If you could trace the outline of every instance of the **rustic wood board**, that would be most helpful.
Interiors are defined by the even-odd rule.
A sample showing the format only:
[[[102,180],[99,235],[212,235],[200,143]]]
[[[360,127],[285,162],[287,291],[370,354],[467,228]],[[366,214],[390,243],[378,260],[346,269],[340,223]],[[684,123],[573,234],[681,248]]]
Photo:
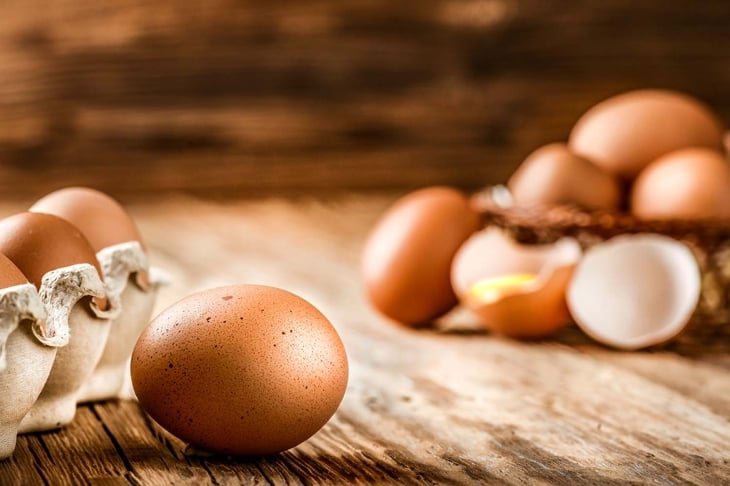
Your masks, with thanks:
[[[549,341],[525,343],[483,333],[444,333],[406,330],[385,321],[368,307],[357,277],[357,260],[366,230],[393,197],[348,195],[324,200],[311,198],[216,202],[176,196],[130,206],[148,241],[154,264],[167,270],[175,281],[160,294],[159,310],[190,292],[221,284],[248,282],[276,285],[292,290],[318,306],[337,327],[348,349],[351,373],[347,394],[337,414],[318,434],[297,448],[276,456],[252,460],[187,457],[182,454],[183,445],[152,422],[132,399],[81,406],[74,422],[61,432],[20,436],[14,458],[0,463],[0,485],[63,484],[176,485],[386,483],[411,484],[568,484],[572,485],[673,484],[721,485],[730,483],[730,340],[726,339],[651,352],[617,352],[595,345],[573,328]],[[3,215],[21,209],[21,205],[0,206]],[[469,317],[460,313],[451,319],[468,321]]]
[[[542,144],[565,139],[579,114],[603,98],[633,88],[662,87],[687,91],[710,103],[726,123],[730,121],[730,3],[725,0],[686,1],[578,0],[442,0],[361,1],[286,0],[275,3],[249,0],[84,2],[72,0],[2,0],[0,20],[0,193],[20,198],[37,189],[37,196],[62,184],[92,184],[118,195],[174,189],[241,194],[284,191],[414,187],[436,182],[470,186],[503,181],[527,154]]]

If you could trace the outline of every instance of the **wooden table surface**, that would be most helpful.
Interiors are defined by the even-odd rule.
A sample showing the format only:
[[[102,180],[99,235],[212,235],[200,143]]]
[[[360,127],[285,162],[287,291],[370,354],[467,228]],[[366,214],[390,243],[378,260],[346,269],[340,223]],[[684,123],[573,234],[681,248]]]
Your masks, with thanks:
[[[545,342],[519,342],[480,332],[411,331],[388,323],[367,306],[358,278],[356,265],[365,233],[393,196],[346,195],[325,199],[306,198],[216,202],[179,196],[131,206],[151,249],[153,264],[168,270],[175,282],[162,291],[157,308],[161,309],[190,292],[223,284],[246,282],[276,285],[296,292],[320,308],[336,326],[347,347],[351,371],[348,389],[339,411],[321,431],[299,447],[276,456],[254,460],[186,457],[181,453],[183,444],[155,425],[131,399],[79,407],[75,422],[60,432],[20,436],[14,458],[0,463],[0,485],[64,484],[329,484],[333,483],[464,484],[690,484],[713,485],[730,484],[730,342],[728,338],[673,347],[653,352],[618,352],[598,346],[573,329]],[[450,318],[451,323],[470,325],[470,316],[461,313]],[[3,215],[23,208],[18,203],[0,206]]]

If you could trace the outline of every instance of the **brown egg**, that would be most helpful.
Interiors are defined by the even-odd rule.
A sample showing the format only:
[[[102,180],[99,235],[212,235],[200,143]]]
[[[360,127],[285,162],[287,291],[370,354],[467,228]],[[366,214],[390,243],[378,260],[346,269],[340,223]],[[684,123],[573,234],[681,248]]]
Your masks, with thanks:
[[[40,288],[43,276],[49,271],[76,264],[85,263],[93,265],[101,276],[102,274],[95,253],[87,240],[76,227],[59,217],[47,214],[24,212],[0,220],[0,252],[6,255],[23,273],[31,283]],[[97,303],[102,309],[106,307],[105,299],[96,299]]]
[[[618,180],[584,158],[573,154],[564,143],[554,143],[539,148],[528,156],[509,180],[508,185],[516,205],[524,206],[536,205],[541,206],[568,204],[578,205],[587,209],[617,209],[621,200],[621,188]]]
[[[313,306],[298,296],[277,288],[252,285],[234,285],[205,291],[188,296],[164,311],[153,320],[140,337],[132,355],[131,370],[134,389],[144,409],[165,429],[197,448],[217,453],[240,456],[273,454],[295,446],[317,432],[333,415],[342,399],[347,385],[348,369],[346,353],[338,334],[328,320]]]
[[[409,324],[420,324],[428,322],[450,310],[457,302],[450,280],[451,261],[461,244],[480,227],[480,218],[471,208],[464,194],[454,189],[445,187],[431,187],[413,192],[396,201],[381,217],[370,233],[364,247],[361,269],[364,283],[372,305],[382,313],[394,320]]]
[[[0,252],[0,288],[4,289],[11,286],[20,285],[28,283],[28,280],[18,267],[6,256]]]
[[[113,245],[130,241],[137,241],[144,247],[143,241],[135,223],[124,208],[115,200],[106,194],[93,189],[82,187],[69,187],[52,192],[39,200],[30,208],[31,212],[52,214],[60,217],[75,225],[88,240],[95,252]]]
[[[631,212],[638,217],[644,219],[688,219],[692,220],[715,219],[730,219],[730,166],[723,155],[713,150],[701,148],[689,148],[670,153],[653,162],[638,175],[631,192]]]
[[[569,147],[576,153],[587,158],[608,172],[629,179],[633,178],[652,161],[665,154],[682,148],[695,146],[723,150],[723,126],[708,107],[698,100],[683,93],[664,90],[637,90],[612,97],[596,105],[585,113],[578,121],[570,134]]]

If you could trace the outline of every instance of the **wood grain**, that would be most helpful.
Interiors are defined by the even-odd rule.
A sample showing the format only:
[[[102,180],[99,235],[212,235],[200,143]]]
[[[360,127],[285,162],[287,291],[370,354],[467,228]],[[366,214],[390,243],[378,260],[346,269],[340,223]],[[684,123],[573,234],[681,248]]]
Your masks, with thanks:
[[[0,192],[6,197],[35,197],[63,185],[86,183],[120,196],[179,190],[228,195],[380,188],[400,189],[436,183],[470,187],[503,181],[529,152],[547,142],[565,139],[577,116],[599,100],[625,90],[650,86],[686,90],[713,105],[725,121],[730,121],[730,28],[730,4],[723,0],[697,2],[613,0],[609,2],[541,0],[425,0],[328,2],[320,0],[269,2],[221,0],[202,2],[158,1],[95,2],[3,0],[0,23]]]
[[[525,484],[622,485],[626,484],[717,485],[730,483],[730,342],[726,340],[640,352],[616,352],[594,344],[573,327],[549,341],[519,342],[480,332],[412,331],[385,321],[367,305],[357,275],[357,263],[363,238],[378,214],[393,200],[394,195],[366,196],[354,194],[323,199],[308,197],[219,202],[175,195],[131,206],[149,246],[154,264],[167,270],[175,281],[161,293],[157,306],[160,310],[188,293],[216,285],[245,282],[282,286],[303,296],[323,311],[339,330],[348,351],[351,374],[346,396],[337,414],[318,434],[298,447],[276,456],[257,459],[186,457],[183,444],[149,419],[134,401],[126,400],[80,406],[75,423],[60,432],[21,436],[14,458],[0,463],[0,485],[47,484],[218,485],[239,484]],[[468,328],[471,317],[458,311],[447,319]],[[22,205],[0,203],[0,216],[21,209]]]

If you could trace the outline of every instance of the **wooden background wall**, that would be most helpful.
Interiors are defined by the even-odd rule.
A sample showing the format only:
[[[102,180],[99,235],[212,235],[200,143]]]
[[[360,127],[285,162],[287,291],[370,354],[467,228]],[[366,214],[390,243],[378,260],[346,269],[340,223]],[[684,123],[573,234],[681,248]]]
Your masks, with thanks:
[[[730,119],[730,1],[650,0],[420,0],[158,1],[92,2],[61,0],[0,0],[0,194],[5,198],[34,197],[63,184],[91,184],[122,197],[178,189],[225,195],[352,189],[404,189],[435,182],[471,187],[504,179],[530,150],[544,143],[565,138],[574,120],[590,105],[611,94],[638,87],[657,86],[687,90],[713,105],[727,123]]]

